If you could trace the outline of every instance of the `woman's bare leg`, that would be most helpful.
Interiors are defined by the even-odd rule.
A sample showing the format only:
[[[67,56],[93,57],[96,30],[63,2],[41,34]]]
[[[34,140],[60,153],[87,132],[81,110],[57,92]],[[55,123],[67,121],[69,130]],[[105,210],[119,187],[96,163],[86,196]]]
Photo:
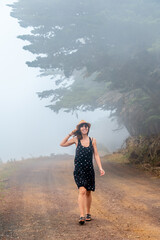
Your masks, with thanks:
[[[89,214],[90,214],[90,210],[92,201],[92,198],[91,191],[86,191],[86,213]]]
[[[80,217],[84,217],[85,216],[85,212],[86,200],[86,192],[87,192],[85,188],[84,187],[80,187],[79,190],[78,201],[80,212]]]

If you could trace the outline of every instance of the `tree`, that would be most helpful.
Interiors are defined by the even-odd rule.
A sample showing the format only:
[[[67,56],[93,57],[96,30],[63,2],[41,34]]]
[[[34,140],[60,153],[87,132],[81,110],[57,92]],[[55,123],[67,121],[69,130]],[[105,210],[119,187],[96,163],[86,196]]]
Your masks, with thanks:
[[[42,92],[37,94],[41,99],[51,97],[51,103],[47,106],[52,110],[57,112],[61,109],[68,111],[74,111],[77,109],[87,110],[85,109],[93,110],[97,108],[112,110],[114,116],[118,118],[119,122],[126,126],[131,135],[143,134],[146,135],[158,133],[160,129],[159,88],[159,57],[160,43],[159,27],[160,2],[152,0],[136,0],[132,1],[128,0],[102,0],[98,1],[94,0],[89,1],[83,0],[78,1],[72,0],[49,0],[45,1],[39,0],[21,0],[9,6],[13,8],[12,16],[18,18],[21,26],[26,27],[30,26],[34,28],[29,35],[18,36],[19,38],[29,41],[30,45],[25,46],[24,49],[38,55],[34,61],[27,63],[29,67],[40,67],[41,71],[41,76],[49,75],[53,78],[54,75],[59,75],[59,79],[56,80],[57,88]]]

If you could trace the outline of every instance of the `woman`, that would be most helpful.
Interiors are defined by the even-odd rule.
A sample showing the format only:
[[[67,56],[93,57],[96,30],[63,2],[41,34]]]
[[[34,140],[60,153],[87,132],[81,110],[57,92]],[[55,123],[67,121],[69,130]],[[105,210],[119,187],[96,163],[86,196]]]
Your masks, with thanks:
[[[93,154],[99,168],[100,174],[100,176],[104,176],[105,172],[102,168],[101,162],[97,149],[96,143],[96,139],[95,138],[91,139],[88,135],[91,124],[83,120],[81,120],[77,126],[75,130],[74,130],[64,138],[60,144],[60,146],[65,147],[75,144],[76,146],[76,153],[74,163],[75,168],[74,171],[74,178],[76,183],[79,190],[78,201],[80,212],[80,216],[79,223],[84,225],[85,221],[91,221],[91,216],[90,211],[92,199],[91,191],[95,191],[95,176],[93,164],[92,160]],[[72,135],[76,136],[71,139],[69,141],[69,139]],[[85,215],[85,207],[86,209],[86,218]]]

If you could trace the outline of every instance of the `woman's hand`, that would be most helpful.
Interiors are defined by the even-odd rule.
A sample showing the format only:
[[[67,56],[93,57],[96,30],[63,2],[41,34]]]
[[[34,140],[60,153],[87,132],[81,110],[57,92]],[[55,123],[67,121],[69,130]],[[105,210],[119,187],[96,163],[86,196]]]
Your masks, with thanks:
[[[78,129],[74,129],[69,135],[69,136],[73,136],[77,130]]]
[[[100,173],[100,177],[101,176],[105,175],[105,171],[101,168],[102,169],[99,169]]]

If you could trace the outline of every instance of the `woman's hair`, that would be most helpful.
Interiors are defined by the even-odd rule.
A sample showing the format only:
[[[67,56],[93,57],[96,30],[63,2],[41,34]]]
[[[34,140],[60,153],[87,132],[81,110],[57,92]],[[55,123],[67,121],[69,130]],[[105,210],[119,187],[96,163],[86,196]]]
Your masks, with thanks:
[[[82,135],[80,130],[81,125],[79,125],[77,131],[75,131],[74,136],[77,136],[77,137],[80,140],[82,139]],[[90,129],[90,127],[88,126],[88,132],[87,132],[87,135],[88,135]],[[83,125],[83,124],[82,124]],[[88,124],[87,125],[88,125]]]

